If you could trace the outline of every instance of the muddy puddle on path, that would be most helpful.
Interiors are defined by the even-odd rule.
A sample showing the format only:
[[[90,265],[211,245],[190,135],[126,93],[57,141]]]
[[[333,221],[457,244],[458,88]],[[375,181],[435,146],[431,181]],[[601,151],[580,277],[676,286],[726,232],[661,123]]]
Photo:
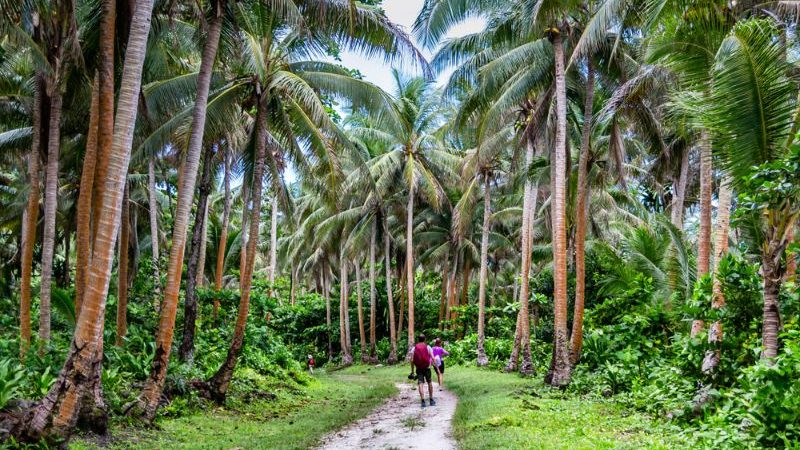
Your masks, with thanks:
[[[440,391],[434,382],[434,397],[437,406],[421,408],[416,384],[398,383],[399,394],[389,399],[366,417],[324,437],[318,450],[373,449],[388,450],[392,449],[403,450],[413,449],[438,450],[455,450],[456,446],[452,436],[452,421],[457,402],[456,396],[447,390]]]

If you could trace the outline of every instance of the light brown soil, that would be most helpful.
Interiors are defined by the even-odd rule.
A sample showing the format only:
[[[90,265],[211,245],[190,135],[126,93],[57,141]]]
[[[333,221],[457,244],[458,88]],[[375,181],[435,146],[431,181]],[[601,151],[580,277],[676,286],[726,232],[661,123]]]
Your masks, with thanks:
[[[452,437],[452,419],[456,409],[457,397],[447,390],[440,391],[434,381],[434,398],[437,405],[421,408],[416,384],[405,383],[397,384],[399,394],[388,400],[366,417],[349,425],[345,428],[332,433],[322,439],[320,450],[371,449],[388,450],[392,449],[456,450],[456,445]]]

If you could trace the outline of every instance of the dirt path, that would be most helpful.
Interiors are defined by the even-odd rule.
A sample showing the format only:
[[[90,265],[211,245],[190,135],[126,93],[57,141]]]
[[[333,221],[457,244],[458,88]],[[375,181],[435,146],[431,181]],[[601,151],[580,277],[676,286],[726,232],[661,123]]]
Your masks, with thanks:
[[[456,446],[452,436],[452,419],[456,409],[457,397],[447,390],[440,391],[434,382],[436,406],[421,408],[416,385],[406,383],[398,384],[399,394],[388,400],[366,417],[323,438],[319,450],[372,449],[388,450],[393,449],[455,450]]]

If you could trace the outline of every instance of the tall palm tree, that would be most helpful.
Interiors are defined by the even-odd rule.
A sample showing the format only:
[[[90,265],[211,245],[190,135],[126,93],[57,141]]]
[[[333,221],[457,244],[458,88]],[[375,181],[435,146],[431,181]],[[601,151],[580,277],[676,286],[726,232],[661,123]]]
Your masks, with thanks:
[[[776,160],[786,155],[793,140],[792,132],[796,105],[796,87],[788,76],[791,69],[781,56],[784,51],[777,26],[766,19],[750,19],[736,24],[721,43],[713,68],[713,81],[711,93],[711,107],[706,111],[703,124],[714,131],[720,146],[719,156],[723,167],[738,184],[753,174],[753,167]],[[793,227],[800,213],[796,204],[779,208],[771,205],[764,211],[758,211],[755,221],[759,229],[762,263],[764,302],[764,318],[762,334],[763,357],[771,364],[777,353],[780,322],[777,294],[782,282],[785,265],[781,262],[787,243],[787,230]],[[691,103],[699,111],[702,103]]]
[[[197,95],[194,105],[190,137],[187,146],[186,158],[182,165],[176,215],[174,223],[172,244],[169,261],[165,297],[161,304],[161,312],[156,341],[156,353],[150,375],[141,396],[140,403],[142,414],[148,421],[153,419],[163,389],[172,343],[182,271],[183,261],[189,218],[203,143],[208,99],[211,83],[212,71],[220,41],[227,2],[221,0],[210,3],[211,17],[209,23],[197,80]]]
[[[390,112],[379,116],[373,126],[353,126],[351,132],[356,138],[367,138],[381,142],[391,150],[376,157],[368,163],[377,175],[376,185],[383,191],[401,179],[406,192],[405,227],[405,242],[406,248],[405,277],[408,312],[407,356],[412,351],[415,342],[414,315],[414,240],[413,229],[415,198],[419,193],[434,209],[439,209],[445,197],[442,183],[450,179],[457,160],[455,156],[447,152],[433,133],[439,126],[439,101],[434,95],[428,82],[422,78],[403,79],[399,72],[393,71],[396,88]]]
[[[97,229],[93,246],[94,252],[88,278],[88,289],[82,303],[81,314],[77,322],[70,350],[63,368],[49,392],[28,414],[21,436],[27,440],[66,438],[72,433],[77,415],[81,407],[85,388],[99,377],[99,372],[95,370],[97,351],[100,341],[103,313],[110,280],[114,250],[121,217],[121,205],[133,138],[147,39],[149,32],[153,2],[149,0],[138,1],[132,17],[116,111],[113,146],[109,152],[109,162],[106,183],[110,188],[103,191]]]

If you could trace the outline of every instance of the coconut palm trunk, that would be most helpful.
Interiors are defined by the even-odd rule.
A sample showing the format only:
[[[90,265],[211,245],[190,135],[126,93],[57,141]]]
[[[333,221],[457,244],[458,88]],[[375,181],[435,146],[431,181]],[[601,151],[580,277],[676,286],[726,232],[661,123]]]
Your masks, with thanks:
[[[369,362],[374,364],[377,363],[376,334],[377,296],[375,283],[376,279],[375,264],[376,266],[376,249],[377,227],[377,218],[373,220],[370,240],[370,262],[369,273],[370,295],[370,312],[369,343]]]
[[[270,283],[270,292],[274,297],[274,288],[277,259],[277,232],[278,194],[276,191],[273,195],[271,202],[270,236],[270,251],[268,273],[268,279]]]
[[[447,308],[448,291],[449,269],[449,245],[445,255],[445,259],[442,265],[441,280],[441,289],[440,306],[438,318],[438,329],[443,330],[445,315]]]
[[[567,105],[563,38],[560,30],[554,30],[553,42],[555,61],[556,108],[557,124],[553,156],[556,164],[552,164],[552,194],[551,207],[553,243],[554,289],[554,328],[552,365],[546,378],[548,383],[554,386],[563,386],[569,383],[570,373],[567,321],[567,269],[566,208],[566,149]]]
[[[191,365],[193,362],[194,340],[196,329],[196,323],[198,311],[198,306],[196,289],[198,284],[198,269],[202,251],[202,244],[203,230],[205,226],[206,214],[211,187],[211,182],[213,170],[213,148],[208,148],[204,154],[202,174],[199,189],[198,201],[191,241],[190,243],[184,306],[184,312],[183,333],[179,353],[180,359],[187,362]]]
[[[365,327],[364,325],[363,302],[361,286],[361,275],[360,262],[357,258],[354,265],[355,266],[356,278],[356,284],[357,304],[358,310],[357,315],[359,328],[360,348],[360,358],[362,362],[366,363],[369,359],[367,352]]]
[[[161,295],[161,286],[159,240],[159,231],[158,216],[159,206],[157,198],[155,171],[155,156],[151,156],[148,161],[148,205],[151,248],[151,254],[154,285],[154,296],[157,304]]]
[[[240,291],[244,280],[243,276],[246,268],[246,260],[247,250],[246,252],[248,238],[247,233],[247,220],[250,213],[249,198],[250,194],[248,185],[246,183],[242,188],[242,221],[240,236],[240,278],[239,276]]]
[[[330,289],[330,285],[327,270],[327,266],[325,266],[322,277],[323,279],[323,287],[326,306],[326,326],[327,334],[328,352],[327,356],[329,361],[333,359],[333,349],[331,332],[332,328],[331,308]]]
[[[770,234],[762,251],[762,266],[764,305],[763,310],[762,343],[762,358],[771,366],[778,354],[778,337],[781,325],[779,299],[779,294],[783,276],[783,271],[781,265],[781,259],[785,250],[785,243],[781,244],[781,239],[774,235],[776,231],[774,227],[770,227]]]
[[[395,325],[395,316],[393,294],[393,287],[391,269],[391,248],[390,237],[388,227],[388,220],[385,216],[383,221],[384,249],[384,255],[385,273],[387,292],[387,298],[390,338],[390,352],[387,361],[390,365],[397,362],[397,335]]]
[[[532,239],[532,224],[534,217],[538,195],[535,185],[528,179],[525,184],[523,198],[523,214],[521,228],[521,263],[520,282],[515,281],[515,296],[519,295],[520,308],[518,314],[512,351],[504,370],[508,372],[516,371],[519,367],[519,356],[522,344],[527,338],[525,331],[526,325],[529,321],[529,307],[528,303],[529,294]],[[535,145],[528,136],[526,152],[526,169],[532,164],[535,152]]]
[[[90,110],[90,117],[81,175],[77,209],[76,240],[76,262],[75,287],[76,293],[74,302],[76,318],[80,313],[80,307],[83,296],[85,290],[87,271],[91,253],[91,210],[94,179],[97,157],[100,92],[99,83],[99,75],[95,75],[92,87],[92,96]]]
[[[244,336],[249,313],[252,279],[257,249],[260,221],[264,173],[265,169],[267,129],[267,94],[265,91],[258,100],[255,137],[256,155],[251,192],[252,197],[249,224],[249,233],[253,238],[248,241],[247,246],[245,271],[242,275],[241,294],[237,318],[232,339],[225,362],[208,382],[208,393],[211,399],[219,403],[224,403],[227,393],[244,341]]]
[[[585,264],[585,244],[590,193],[589,188],[589,162],[591,147],[591,134],[593,115],[594,87],[595,77],[593,59],[590,55],[587,59],[587,79],[583,118],[581,145],[578,168],[576,211],[575,246],[575,263],[576,281],[574,309],[570,347],[570,367],[574,367],[579,363],[583,342],[583,323],[586,281]]]
[[[408,201],[406,217],[406,266],[407,288],[408,326],[407,353],[406,351],[407,360],[411,355],[415,344],[414,313],[414,267],[413,244],[413,224],[414,202],[414,186],[413,179],[409,185]]]
[[[118,252],[117,291],[116,324],[115,345],[119,347],[124,346],[124,339],[127,333],[128,274],[128,265],[129,257],[128,253],[130,233],[130,212],[129,187],[127,183],[123,197],[120,229],[118,243],[119,250]]]
[[[353,361],[351,350],[349,315],[348,269],[348,264],[344,250],[344,243],[340,250],[340,301],[339,306],[340,328],[340,344],[342,356],[342,365],[351,365]]]
[[[700,221],[698,237],[697,270],[697,279],[709,273],[710,265],[711,241],[711,208],[713,176],[712,169],[712,148],[708,131],[702,130],[699,142],[700,156]]]
[[[477,366],[486,366],[488,363],[488,358],[485,352],[485,321],[486,289],[488,274],[488,244],[491,222],[491,209],[490,178],[488,173],[484,173],[484,210],[483,225],[481,241],[481,262],[479,280],[479,307],[477,333]]]
[[[69,438],[75,426],[83,401],[83,395],[88,385],[99,384],[98,352],[115,246],[121,215],[122,199],[127,175],[141,85],[141,79],[153,4],[152,0],[138,0],[132,17],[118,99],[113,137],[113,147],[109,152],[109,163],[105,180],[106,187],[100,200],[101,208],[97,210],[97,227],[93,244],[92,264],[89,268],[87,287],[68,356],[57,379],[46,396],[33,408],[32,413],[24,422],[25,429],[17,434],[29,442],[43,438],[52,440]],[[101,7],[109,1],[104,0]]]
[[[163,389],[173,340],[175,319],[177,311],[189,217],[193,200],[197,175],[203,143],[207,104],[214,62],[216,57],[222,26],[222,1],[216,5],[218,11],[210,21],[200,66],[197,84],[197,90],[190,136],[182,173],[176,211],[164,299],[161,305],[161,311],[156,339],[156,348],[151,371],[141,396],[140,403],[142,416],[148,420],[153,420]]]
[[[210,205],[210,201],[207,199],[205,208],[203,211],[202,230],[201,230],[199,255],[196,273],[197,280],[196,285],[200,287],[205,287],[205,266],[207,250],[208,226],[208,217]]]
[[[689,153],[687,148],[681,155],[681,161],[678,178],[675,180],[674,192],[674,196],[671,208],[671,223],[681,231],[683,228],[683,215],[685,199],[685,194],[688,177],[689,167]]]
[[[224,174],[224,196],[223,218],[216,258],[215,279],[215,290],[218,294],[222,287],[227,242],[230,217],[231,201],[231,195],[230,180],[231,176],[229,155],[226,150],[223,156]],[[215,296],[213,303],[213,320],[217,320],[220,304],[219,297]]]
[[[44,355],[49,345],[51,329],[51,297],[53,266],[53,260],[56,236],[56,221],[58,197],[58,176],[60,145],[60,129],[62,105],[62,95],[56,87],[50,96],[50,113],[48,131],[48,147],[45,180],[44,205],[44,223],[42,249],[42,266],[40,286],[40,312],[39,325],[40,355]]]
[[[718,191],[718,206],[714,252],[714,275],[711,307],[718,310],[725,306],[725,299],[720,278],[716,274],[720,261],[728,251],[728,237],[730,226],[730,214],[732,195],[730,181],[725,175]],[[709,327],[708,338],[709,344],[713,347],[706,352],[701,368],[704,373],[709,374],[713,373],[719,364],[721,356],[720,346],[723,338],[723,330],[721,321],[716,321]]]
[[[697,240],[698,244],[697,257],[697,279],[709,273],[710,265],[711,241],[711,208],[713,175],[712,170],[712,151],[710,138],[707,130],[702,130],[700,136],[698,144],[700,155],[700,195],[699,199],[700,209],[700,220],[698,236]],[[699,335],[703,330],[705,326],[703,320],[696,319],[692,322],[690,334],[693,338]]]
[[[405,281],[406,265],[403,261],[398,261],[398,263],[401,267],[398,277],[399,290],[398,294],[399,302],[397,329],[398,337],[403,334],[403,329],[405,313],[405,293],[407,285]]]
[[[23,217],[20,293],[20,359],[24,360],[31,344],[31,283],[33,263],[33,252],[36,240],[36,236],[39,213],[40,193],[40,138],[42,103],[41,85],[38,81],[34,87],[32,147],[28,159],[29,190],[26,208]]]

